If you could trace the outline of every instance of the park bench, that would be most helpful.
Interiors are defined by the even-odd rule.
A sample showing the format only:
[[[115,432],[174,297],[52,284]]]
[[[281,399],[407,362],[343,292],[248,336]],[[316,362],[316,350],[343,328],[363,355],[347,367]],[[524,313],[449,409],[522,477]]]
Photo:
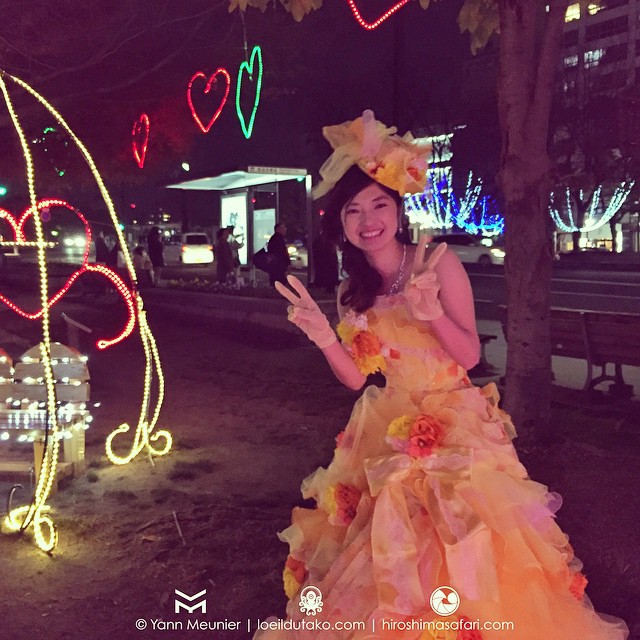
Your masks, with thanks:
[[[492,334],[479,334],[480,345],[481,349],[479,361],[472,371],[476,370],[478,373],[483,372],[490,374],[494,372],[492,365],[488,361],[486,355],[486,347],[489,343],[497,338],[497,336]]]
[[[4,350],[0,349],[0,474],[14,476],[34,474],[37,480],[44,450],[45,440],[47,391],[44,381],[44,367],[41,361],[40,346],[36,345],[28,350],[15,362]],[[87,358],[74,349],[59,343],[51,343],[51,354],[56,393],[57,415],[61,443],[58,466],[54,487],[61,478],[82,474],[85,464],[85,431],[91,419],[87,406],[89,399],[89,375],[86,363]],[[33,443],[33,462],[13,458],[17,447],[27,446]],[[51,447],[53,442],[50,437],[46,445]]]
[[[550,320],[551,352],[554,355],[586,360],[587,366],[587,373],[583,391],[591,391],[602,382],[611,381],[610,391],[616,395],[629,396],[633,395],[633,387],[624,383],[622,366],[640,366],[640,315],[629,313],[551,308]],[[506,307],[502,305],[502,328],[506,339],[507,336],[506,317]],[[613,373],[607,371],[609,365],[613,365]],[[596,372],[596,366],[601,370]]]

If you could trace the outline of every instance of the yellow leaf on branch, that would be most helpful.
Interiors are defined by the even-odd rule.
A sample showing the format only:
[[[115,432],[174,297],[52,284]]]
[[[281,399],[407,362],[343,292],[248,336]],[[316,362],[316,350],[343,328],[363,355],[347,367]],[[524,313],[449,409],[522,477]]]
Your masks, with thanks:
[[[498,3],[494,0],[466,0],[458,16],[458,24],[461,32],[469,31],[471,38],[471,50],[474,55],[477,51],[485,46],[494,33],[499,33],[499,16]]]
[[[229,13],[233,12],[237,8],[244,12],[248,6],[259,9],[263,12],[265,11],[269,0],[230,0],[229,9]]]
[[[304,16],[312,11],[321,8],[322,4],[322,0],[281,0],[282,4],[287,11],[291,13],[295,21],[300,22]]]

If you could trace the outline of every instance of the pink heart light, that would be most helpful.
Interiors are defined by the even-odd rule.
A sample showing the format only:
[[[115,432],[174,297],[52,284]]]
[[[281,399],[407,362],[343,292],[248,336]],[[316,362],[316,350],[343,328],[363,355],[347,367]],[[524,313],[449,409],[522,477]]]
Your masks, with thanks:
[[[146,113],[142,113],[137,121],[134,122],[132,132],[132,138],[133,155],[136,162],[141,170],[144,166],[149,140],[150,128],[150,121],[149,117]]]
[[[83,223],[85,231],[85,244],[82,265],[75,271],[71,275],[63,286],[47,301],[48,309],[61,299],[71,286],[83,273],[90,272],[98,273],[112,282],[124,300],[129,312],[129,317],[121,333],[110,339],[99,339],[96,344],[99,349],[104,349],[117,343],[129,336],[135,326],[135,307],[132,292],[116,272],[106,266],[95,264],[88,264],[88,259],[91,242],[91,232],[89,224],[84,215],[76,208],[65,201],[56,199],[46,199],[37,202],[35,207],[30,207],[26,209],[18,221],[6,210],[0,208],[0,219],[6,220],[13,229],[16,245],[34,246],[25,239],[24,230],[26,221],[37,212],[53,207],[63,207],[74,213]],[[0,294],[0,301],[23,317],[33,320],[40,318],[43,312],[42,308],[30,313],[2,294]]]
[[[372,30],[376,28],[386,20],[409,2],[409,0],[400,0],[387,11],[381,15],[378,19],[371,23],[364,20],[356,4],[355,0],[348,0],[348,3],[355,18],[362,27],[368,30]]]
[[[218,81],[219,75],[225,82],[224,94],[216,110],[206,126],[202,122],[195,109],[192,98],[193,85],[195,81],[201,78],[206,80],[206,76],[202,71],[196,72],[189,82],[187,90],[187,99],[193,118],[203,133],[208,133],[214,123],[218,118],[226,103],[229,93],[231,80],[228,71],[223,68],[218,68],[208,79],[205,85],[203,94],[209,94],[213,85]]]

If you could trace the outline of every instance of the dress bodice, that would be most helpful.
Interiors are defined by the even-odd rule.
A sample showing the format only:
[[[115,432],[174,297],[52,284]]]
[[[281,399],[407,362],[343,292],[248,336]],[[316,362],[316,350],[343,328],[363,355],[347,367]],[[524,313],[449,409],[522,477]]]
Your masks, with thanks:
[[[392,296],[379,296],[372,307],[361,315],[349,310],[338,326],[338,333],[360,370],[366,375],[379,371],[384,374],[389,388],[399,388],[414,391],[446,391],[471,385],[466,372],[444,349],[428,323],[417,321],[413,318],[403,293]]]

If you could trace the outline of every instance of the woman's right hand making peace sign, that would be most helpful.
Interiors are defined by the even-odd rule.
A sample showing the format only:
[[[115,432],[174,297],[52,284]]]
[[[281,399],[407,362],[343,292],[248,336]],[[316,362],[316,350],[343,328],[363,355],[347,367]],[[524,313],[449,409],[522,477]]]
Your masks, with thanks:
[[[298,295],[280,283],[276,281],[275,286],[278,292],[292,304],[288,308],[288,320],[300,328],[321,350],[338,341],[335,333],[331,328],[329,322],[300,280],[292,275],[288,275],[287,280],[291,287],[296,291]]]
[[[405,286],[405,295],[413,315],[417,320],[430,321],[437,319],[444,313],[438,297],[440,286],[435,269],[437,264],[447,247],[446,243],[441,243],[431,252],[425,263],[425,252],[430,238],[426,235],[422,235],[416,249],[411,277]]]

